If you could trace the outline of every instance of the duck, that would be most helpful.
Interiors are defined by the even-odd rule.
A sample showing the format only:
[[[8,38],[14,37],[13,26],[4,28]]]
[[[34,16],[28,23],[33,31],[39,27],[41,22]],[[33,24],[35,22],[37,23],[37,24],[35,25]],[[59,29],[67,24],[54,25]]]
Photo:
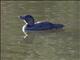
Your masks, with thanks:
[[[37,31],[41,31],[50,30],[56,29],[54,30],[63,29],[64,25],[63,24],[59,24],[53,23],[46,21],[39,21],[35,22],[35,20],[32,15],[22,15],[24,16],[19,16],[21,20],[23,20],[25,24],[22,28],[23,33],[25,34],[24,38],[25,38],[29,35],[25,32]]]

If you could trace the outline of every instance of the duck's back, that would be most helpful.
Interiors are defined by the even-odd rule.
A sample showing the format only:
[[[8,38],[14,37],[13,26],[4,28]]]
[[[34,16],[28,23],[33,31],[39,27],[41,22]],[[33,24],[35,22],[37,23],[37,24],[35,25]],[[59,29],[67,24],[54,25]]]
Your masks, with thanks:
[[[47,30],[55,28],[54,24],[53,24],[49,22],[40,22],[42,23],[37,23],[32,26],[27,26],[27,30],[39,31],[42,30]]]

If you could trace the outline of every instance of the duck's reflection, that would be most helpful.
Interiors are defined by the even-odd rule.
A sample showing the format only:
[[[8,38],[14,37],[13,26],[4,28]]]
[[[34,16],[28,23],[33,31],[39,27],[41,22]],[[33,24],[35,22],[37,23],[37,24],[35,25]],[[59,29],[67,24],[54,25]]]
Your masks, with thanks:
[[[34,40],[36,40],[43,37],[46,39],[45,37],[49,37],[47,36],[52,35],[54,37],[53,35],[60,32],[64,32],[64,29],[61,29],[57,30],[50,30],[40,31],[28,32],[28,36],[23,40],[27,43],[30,44],[34,42]]]

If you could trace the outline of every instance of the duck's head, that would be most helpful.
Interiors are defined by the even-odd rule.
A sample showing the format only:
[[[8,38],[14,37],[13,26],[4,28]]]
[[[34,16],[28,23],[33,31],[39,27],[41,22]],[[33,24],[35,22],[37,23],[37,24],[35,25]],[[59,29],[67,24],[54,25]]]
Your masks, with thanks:
[[[29,24],[27,25],[33,25],[34,23],[34,18],[30,15],[23,15],[25,16],[20,16],[20,19],[23,20],[25,20],[23,21]]]

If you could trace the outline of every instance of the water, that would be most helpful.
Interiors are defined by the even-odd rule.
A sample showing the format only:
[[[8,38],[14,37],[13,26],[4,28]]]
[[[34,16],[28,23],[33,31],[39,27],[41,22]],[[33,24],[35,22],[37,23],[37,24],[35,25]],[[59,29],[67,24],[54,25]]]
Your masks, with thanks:
[[[43,2],[39,1],[40,2],[36,1],[4,1],[0,3],[2,4],[1,7],[1,59],[4,60],[80,60],[79,53],[80,48],[79,50],[80,31],[79,24],[80,23],[79,18],[80,20],[79,16],[79,12],[80,12],[79,8],[79,4],[80,2],[74,1],[52,1],[54,2],[47,1]],[[60,23],[65,25],[64,31],[54,31],[56,32],[52,31],[35,32],[27,33],[29,34],[28,38],[24,39],[23,38],[24,35],[22,31],[21,30],[21,29],[24,24],[24,22],[19,19],[18,16],[22,15],[26,15],[24,14],[30,14],[34,16],[37,22],[38,21],[42,21],[47,20],[53,23]]]

